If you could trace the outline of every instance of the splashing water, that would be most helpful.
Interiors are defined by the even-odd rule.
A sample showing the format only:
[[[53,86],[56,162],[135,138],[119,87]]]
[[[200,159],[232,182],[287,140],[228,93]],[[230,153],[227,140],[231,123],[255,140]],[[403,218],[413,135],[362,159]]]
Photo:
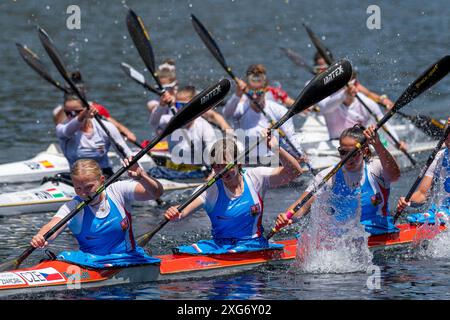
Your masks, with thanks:
[[[298,242],[296,265],[299,271],[310,273],[337,273],[366,272],[369,267],[373,266],[372,261],[373,256],[369,249],[367,244],[369,235],[360,222],[360,205],[354,214],[349,218],[344,221],[339,221],[334,214],[330,214],[330,212],[338,212],[343,208],[332,208],[329,203],[330,193],[325,190],[318,195],[316,200],[311,208],[310,219],[305,231],[300,234]],[[351,197],[360,204],[360,195],[356,196],[345,196],[346,202]],[[343,203],[339,198],[336,203]],[[343,197],[332,194],[333,197]]]

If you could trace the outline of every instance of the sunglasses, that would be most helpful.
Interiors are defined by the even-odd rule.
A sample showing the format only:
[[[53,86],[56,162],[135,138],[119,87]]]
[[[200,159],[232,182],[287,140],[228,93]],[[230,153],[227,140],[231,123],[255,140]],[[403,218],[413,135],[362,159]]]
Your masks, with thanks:
[[[184,108],[188,103],[186,102],[175,102],[175,106],[177,110]]]
[[[357,149],[345,150],[340,147],[338,147],[338,152],[341,157],[343,157],[347,156],[347,154],[351,153],[355,150]],[[360,150],[359,148],[358,153],[357,151],[353,157],[355,157],[360,154]]]
[[[249,89],[248,92],[249,95],[251,96],[255,95],[259,97],[263,96],[264,95],[266,91],[265,89],[261,89],[255,90]]]
[[[67,117],[75,117],[84,110],[73,110],[71,111],[64,111],[64,113],[65,113]]]

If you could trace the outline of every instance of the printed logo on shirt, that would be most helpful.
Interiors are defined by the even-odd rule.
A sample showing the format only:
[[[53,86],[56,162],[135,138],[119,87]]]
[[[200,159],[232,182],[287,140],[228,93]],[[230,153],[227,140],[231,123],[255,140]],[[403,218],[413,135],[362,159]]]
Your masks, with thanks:
[[[261,208],[259,202],[258,204],[252,205],[250,208],[251,215],[254,216],[258,215],[261,211]]]
[[[372,196],[371,197],[371,202],[373,206],[377,206],[382,203],[382,198],[380,193],[378,193]]]
[[[122,230],[125,231],[129,228],[129,221],[127,217],[125,217],[120,223]]]
[[[97,147],[97,149],[96,149],[100,155],[106,154],[105,153],[105,147],[103,146],[99,146],[101,147]]]

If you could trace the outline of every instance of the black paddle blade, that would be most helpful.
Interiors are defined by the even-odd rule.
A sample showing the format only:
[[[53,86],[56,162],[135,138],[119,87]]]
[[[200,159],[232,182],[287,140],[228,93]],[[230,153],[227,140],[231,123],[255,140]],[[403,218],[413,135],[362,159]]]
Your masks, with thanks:
[[[295,114],[305,110],[314,104],[320,101],[334,93],[345,86],[350,80],[352,73],[352,67],[349,61],[345,59],[342,59],[331,66],[325,71],[320,74],[315,76],[302,91],[288,111],[277,124],[273,129],[277,129],[286,121]]]
[[[315,73],[312,67],[306,63],[306,61],[297,53],[291,49],[289,48],[280,47],[280,50],[284,52],[289,59],[296,65],[305,69],[309,72],[314,75]]]
[[[76,94],[81,100],[85,106],[85,107],[90,108],[85,96],[78,89],[75,85],[70,77],[70,76],[52,40],[46,32],[42,28],[38,27],[38,32],[40,40],[45,50],[55,65],[61,75],[69,85],[70,87]]]
[[[222,66],[227,72],[231,72],[231,70],[228,66],[223,55],[214,39],[211,36],[209,32],[201,22],[192,14],[191,15],[192,22],[195,30],[205,45],[209,50],[216,58]]]
[[[155,73],[155,60],[153,50],[151,44],[149,35],[141,19],[133,10],[129,9],[126,19],[127,28],[130,35],[135,46],[139,53],[147,68],[154,78],[157,83],[158,87],[162,88],[162,87]]]
[[[21,56],[26,63],[44,79],[62,91],[67,92],[67,89],[65,88],[58,82],[53,79],[48,72],[47,69],[39,58],[32,50],[25,46],[19,43],[16,43],[16,47],[17,47]]]
[[[163,92],[154,88],[147,83],[144,76],[139,72],[131,66],[127,64],[122,62],[121,64],[121,68],[125,73],[128,76],[133,80],[148,90],[160,96],[161,96]]]
[[[231,84],[228,79],[223,79],[216,83],[215,85],[211,86],[195,96],[188,104],[179,111],[175,117],[173,117],[161,135],[162,136],[166,136],[170,134],[175,130],[184,126],[223,100],[230,89]]]
[[[304,24],[303,25],[307,32],[316,49],[319,53],[324,59],[328,65],[331,65],[333,62],[330,51],[325,48],[321,41],[313,32],[309,27]]]
[[[446,55],[431,66],[418,78],[409,86],[397,100],[391,110],[394,113],[401,108],[438,82],[450,72],[450,55]]]

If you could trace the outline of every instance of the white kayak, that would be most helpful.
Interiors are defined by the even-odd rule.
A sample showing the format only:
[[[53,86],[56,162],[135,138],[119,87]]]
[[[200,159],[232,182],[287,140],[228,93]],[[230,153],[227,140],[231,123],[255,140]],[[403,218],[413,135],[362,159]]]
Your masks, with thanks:
[[[304,123],[299,130],[300,140],[303,148],[310,158],[313,169],[323,169],[323,165],[327,167],[337,163],[340,159],[337,149],[339,145],[339,140],[330,140],[323,116],[312,115],[307,117]],[[412,124],[393,125],[393,128],[401,139],[405,140],[408,145],[408,153],[414,154],[433,150],[437,142],[427,137],[418,130]],[[403,157],[405,161],[401,161],[402,166],[406,166],[410,165],[403,153],[390,144],[388,148],[394,157]],[[328,159],[320,161],[319,158]],[[420,142],[416,140],[421,140]]]
[[[63,182],[57,181],[48,181],[37,187],[27,190],[4,193],[0,195],[0,216],[24,214],[26,213],[49,212],[56,212],[62,204],[72,199],[75,195],[73,187]],[[176,182],[164,179],[158,179],[163,186],[165,191],[172,191],[198,187],[200,183],[184,183]]]
[[[57,145],[55,144],[51,144],[45,151],[41,152],[31,159],[27,160],[3,164],[0,164],[0,183],[17,183],[41,181],[44,177],[52,176],[58,173],[65,172],[69,172],[69,164]],[[147,155],[144,155],[138,162],[147,170],[155,165],[153,160]],[[116,159],[119,157],[113,152],[109,153],[111,159]]]

